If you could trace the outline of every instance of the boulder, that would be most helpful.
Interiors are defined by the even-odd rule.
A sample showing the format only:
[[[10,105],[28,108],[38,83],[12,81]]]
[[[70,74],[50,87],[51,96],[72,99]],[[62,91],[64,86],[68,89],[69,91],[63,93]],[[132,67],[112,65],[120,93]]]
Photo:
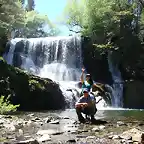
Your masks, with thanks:
[[[60,89],[59,85],[53,81],[47,78],[40,78],[40,77],[28,74],[22,70],[18,68],[12,67],[14,66],[9,65],[3,60],[1,60],[0,63],[0,96],[3,95],[6,97],[10,94],[11,95],[10,100],[12,104],[20,104],[19,110],[40,110],[61,109],[65,107],[65,100],[61,90]]]
[[[124,108],[128,108],[143,109],[144,107],[144,82],[140,81],[136,80],[138,81],[130,81],[124,84]]]

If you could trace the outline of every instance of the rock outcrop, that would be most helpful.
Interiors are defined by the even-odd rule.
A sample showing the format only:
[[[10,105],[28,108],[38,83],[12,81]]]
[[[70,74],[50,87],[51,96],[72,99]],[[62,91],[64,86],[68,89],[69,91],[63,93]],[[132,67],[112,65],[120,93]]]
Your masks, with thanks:
[[[60,89],[58,84],[49,79],[46,79],[42,78],[32,75],[30,75],[23,71],[19,69],[7,64],[2,58],[0,61],[0,95],[8,96],[9,94],[11,95],[10,100],[13,104],[20,104],[20,108],[18,109],[25,110],[42,110],[59,109],[64,108],[65,104],[65,100],[61,90]]]
[[[126,83],[125,82],[124,89],[124,108],[128,108],[143,109],[144,107],[144,82],[142,81],[131,81]]]

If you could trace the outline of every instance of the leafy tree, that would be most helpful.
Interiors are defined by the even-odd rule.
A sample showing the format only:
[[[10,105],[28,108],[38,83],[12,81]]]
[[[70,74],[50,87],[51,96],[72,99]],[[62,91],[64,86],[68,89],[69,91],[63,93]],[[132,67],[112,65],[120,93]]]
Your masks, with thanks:
[[[40,37],[53,36],[58,34],[59,32],[50,21],[46,15],[42,15],[38,13],[35,11],[30,11],[26,13],[26,18],[24,27],[19,30],[17,30],[17,34],[16,37]]]
[[[22,8],[21,3],[20,4],[19,0],[12,1],[8,0],[0,0],[0,5],[1,3],[0,8],[0,34],[1,36],[5,35],[8,31],[9,30],[10,30],[17,27],[17,28],[21,27],[24,23],[25,12],[24,11]]]
[[[144,75],[143,70],[144,69],[143,65],[144,65],[143,47],[141,44],[144,40],[143,36],[144,30],[144,14],[143,9],[144,5],[143,1],[139,0],[127,1],[129,0],[74,0],[70,0],[67,5],[64,12],[65,24],[69,26],[70,30],[75,31],[74,26],[76,25],[80,27],[80,31],[75,32],[80,32],[84,36],[88,36],[90,37],[95,48],[103,52],[112,51],[113,53],[113,60],[117,65],[121,65],[123,69],[129,76],[140,77]]]

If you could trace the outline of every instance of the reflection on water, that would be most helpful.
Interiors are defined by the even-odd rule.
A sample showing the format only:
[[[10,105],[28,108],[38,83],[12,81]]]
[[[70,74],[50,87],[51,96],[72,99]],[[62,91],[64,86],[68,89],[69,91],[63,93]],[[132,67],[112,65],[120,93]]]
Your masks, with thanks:
[[[113,120],[129,120],[127,119],[131,120],[129,119],[134,120],[144,120],[144,110],[100,110],[96,113],[95,117],[98,119],[104,119],[102,118],[110,120],[112,119]],[[63,111],[59,114],[63,116],[68,116],[74,119],[76,118],[76,114],[74,109],[70,109],[70,110]]]
[[[18,114],[18,117],[25,118],[23,119],[28,120],[29,118],[28,114],[34,113],[34,117],[32,117],[30,118],[38,117],[41,119],[45,120],[46,117],[50,116],[54,117],[55,120],[60,118],[61,117],[69,117],[69,119],[62,119],[60,120],[60,124],[56,125],[48,123],[45,123],[41,126],[36,126],[30,127],[26,129],[24,127],[25,134],[28,135],[37,133],[38,130],[46,130],[59,132],[74,131],[78,129],[82,130],[83,129],[92,128],[91,125],[75,125],[74,127],[73,122],[74,124],[76,119],[77,121],[77,116],[75,110],[73,109],[67,109],[65,110],[54,111],[36,112],[23,112],[20,114]],[[95,116],[97,120],[98,119],[105,120],[109,122],[115,123],[118,121],[129,122],[127,123],[136,122],[137,124],[138,120],[140,122],[144,121],[144,110],[126,110],[122,109],[114,110],[110,109],[112,110],[98,110],[98,111]]]

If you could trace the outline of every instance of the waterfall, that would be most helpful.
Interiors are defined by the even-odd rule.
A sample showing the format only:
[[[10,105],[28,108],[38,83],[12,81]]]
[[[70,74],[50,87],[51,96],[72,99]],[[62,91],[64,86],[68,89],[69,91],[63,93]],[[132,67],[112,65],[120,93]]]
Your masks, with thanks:
[[[113,83],[111,91],[112,91],[112,106],[115,107],[123,107],[123,81],[121,75],[121,73],[118,68],[117,65],[113,65],[111,57],[112,54],[109,52],[108,55],[108,59],[109,69],[112,75]]]
[[[10,41],[10,45],[11,45],[8,53],[3,56],[7,63],[23,69],[26,70],[26,71],[44,78],[49,78],[55,81],[60,84],[60,87],[63,92],[64,95],[66,100],[71,108],[73,105],[73,99],[77,99],[78,97],[78,93],[79,89],[76,86],[78,81],[79,81],[81,73],[82,62],[81,57],[81,38],[77,36],[70,36],[68,37],[56,37],[36,38],[32,38],[28,39],[18,38],[13,39]],[[67,90],[70,89],[72,90]]]

